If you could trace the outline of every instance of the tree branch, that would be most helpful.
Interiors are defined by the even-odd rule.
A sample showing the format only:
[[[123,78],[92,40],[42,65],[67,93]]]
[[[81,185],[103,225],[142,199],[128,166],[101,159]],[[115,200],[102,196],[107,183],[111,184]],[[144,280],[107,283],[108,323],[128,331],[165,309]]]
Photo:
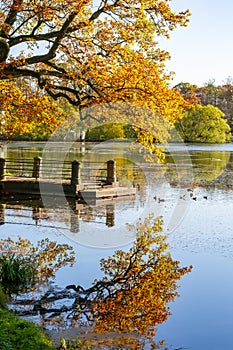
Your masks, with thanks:
[[[10,48],[8,43],[7,42],[5,38],[0,38],[0,62],[2,62],[6,61],[7,58],[9,53]]]

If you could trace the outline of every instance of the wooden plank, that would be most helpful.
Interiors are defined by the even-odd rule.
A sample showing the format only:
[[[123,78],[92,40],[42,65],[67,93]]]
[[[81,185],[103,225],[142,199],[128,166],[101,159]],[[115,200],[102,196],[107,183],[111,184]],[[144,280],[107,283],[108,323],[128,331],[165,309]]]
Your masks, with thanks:
[[[108,186],[108,188],[90,189],[86,189],[82,191],[79,192],[80,196],[85,200],[91,199],[106,198],[113,197],[126,196],[135,195],[136,193],[136,189],[134,188],[117,187],[109,188]]]

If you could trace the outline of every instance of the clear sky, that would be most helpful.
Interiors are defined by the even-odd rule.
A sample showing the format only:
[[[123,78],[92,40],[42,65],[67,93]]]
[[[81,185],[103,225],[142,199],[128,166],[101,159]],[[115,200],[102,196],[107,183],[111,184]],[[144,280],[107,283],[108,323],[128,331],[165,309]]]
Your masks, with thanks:
[[[171,53],[171,59],[167,66],[168,68],[176,73],[174,84],[181,82],[187,82],[201,86],[210,80],[215,79],[216,84],[222,84],[229,76],[233,78],[233,0],[171,0],[171,7],[180,10],[189,8],[192,14],[188,27],[183,27],[172,31],[170,40],[162,40],[159,45]]]

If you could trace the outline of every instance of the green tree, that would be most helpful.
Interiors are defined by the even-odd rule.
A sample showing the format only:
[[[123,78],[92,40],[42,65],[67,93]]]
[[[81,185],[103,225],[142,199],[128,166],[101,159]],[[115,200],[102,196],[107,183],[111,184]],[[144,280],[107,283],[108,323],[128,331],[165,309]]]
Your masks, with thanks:
[[[87,131],[86,139],[89,141],[96,141],[114,139],[121,139],[125,138],[125,134],[124,125],[115,123],[110,123],[108,124],[104,124],[91,129]]]
[[[214,143],[224,143],[229,141],[231,135],[229,126],[224,118],[224,113],[219,109],[211,105],[203,106],[197,104],[194,108],[187,111],[182,119],[176,122],[176,127],[185,141],[188,142]]]
[[[215,85],[215,81],[211,80],[203,85],[205,86],[200,87],[191,84],[187,82],[182,82],[176,85],[175,87],[183,96],[186,100],[194,104],[200,104],[205,106],[209,104],[219,108],[225,115],[226,119],[228,123],[232,129],[233,104],[233,81],[232,77],[228,77],[222,85]]]
[[[9,79],[20,77],[29,77],[34,78],[38,85],[54,98],[65,97],[70,102],[77,106],[89,106],[100,101],[112,101],[114,96],[127,98],[130,90],[149,92],[146,82],[142,85],[139,80],[126,84],[132,73],[132,69],[137,63],[134,53],[139,53],[137,59],[143,64],[139,67],[146,69],[146,62],[157,62],[157,72],[151,69],[150,76],[159,72],[163,75],[164,60],[168,58],[167,53],[157,47],[155,36],[169,37],[171,32],[177,27],[187,25],[190,14],[189,10],[177,12],[172,9],[168,1],[140,0],[135,0],[133,4],[128,0],[117,1],[107,0],[83,0],[79,1],[61,0],[37,0],[33,1],[25,0],[2,0],[0,4],[0,78]]]

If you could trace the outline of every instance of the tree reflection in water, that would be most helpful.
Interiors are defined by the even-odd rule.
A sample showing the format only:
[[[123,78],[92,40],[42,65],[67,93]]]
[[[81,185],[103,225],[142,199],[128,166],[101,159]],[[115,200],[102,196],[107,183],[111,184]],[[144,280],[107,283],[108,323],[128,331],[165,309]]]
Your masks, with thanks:
[[[166,177],[171,184],[178,183],[182,183],[182,175],[186,181],[193,177],[193,182],[197,185],[210,183],[220,177],[222,173],[228,169],[229,165],[232,165],[232,158],[229,151],[205,150],[190,150],[186,156],[182,151],[176,153],[176,159],[174,160],[171,155],[167,152],[166,161]],[[191,159],[191,164],[187,161],[187,157]]]
[[[136,230],[136,238],[132,246],[128,251],[116,250],[113,255],[100,261],[100,267],[104,274],[103,278],[93,282],[92,286],[86,289],[79,285],[69,285],[63,290],[51,289],[34,301],[33,298],[17,300],[17,307],[22,303],[31,307],[18,312],[22,315],[41,315],[44,323],[48,322],[62,326],[66,325],[78,327],[81,332],[83,326],[89,327],[84,329],[85,337],[92,337],[104,347],[110,342],[112,345],[122,343],[123,348],[131,349],[142,348],[142,344],[149,343],[155,348],[153,341],[157,325],[165,321],[171,313],[168,304],[178,296],[177,290],[178,286],[177,282],[185,274],[191,271],[192,267],[180,267],[179,261],[173,260],[169,252],[166,238],[162,233],[162,218],[147,217],[144,222],[139,221],[136,226],[129,227],[130,230]],[[163,343],[155,345],[162,346]]]

